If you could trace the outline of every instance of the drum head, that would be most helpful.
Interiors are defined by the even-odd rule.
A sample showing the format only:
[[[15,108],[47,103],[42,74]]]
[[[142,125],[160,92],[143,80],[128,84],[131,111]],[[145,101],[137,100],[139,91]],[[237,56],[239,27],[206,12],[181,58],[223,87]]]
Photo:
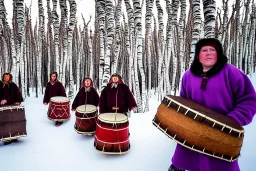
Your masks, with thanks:
[[[102,113],[104,114],[100,114],[98,117],[99,120],[106,123],[126,123],[128,120],[127,116],[121,113]]]
[[[89,105],[81,105],[77,107],[76,111],[80,113],[91,113],[96,111],[97,110],[96,106],[88,104]]]
[[[61,96],[54,96],[56,97],[52,97],[50,100],[50,101],[55,102],[68,102],[69,100],[69,98]]]

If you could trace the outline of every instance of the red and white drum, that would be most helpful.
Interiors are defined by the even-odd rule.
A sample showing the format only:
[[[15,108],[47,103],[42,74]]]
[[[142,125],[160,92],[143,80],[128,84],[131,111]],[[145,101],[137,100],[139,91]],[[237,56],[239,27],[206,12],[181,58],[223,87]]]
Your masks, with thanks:
[[[129,122],[127,116],[123,114],[119,113],[103,113],[105,114],[100,114],[97,121],[95,139],[94,143],[95,149],[102,152],[102,153],[109,154],[123,154],[128,152],[130,148],[129,137]]]
[[[92,135],[95,133],[96,129],[97,110],[97,107],[93,105],[87,104],[89,105],[82,105],[77,107],[75,115],[76,115],[76,120],[74,128],[77,133],[81,134]]]
[[[69,98],[60,96],[54,96],[56,97],[52,97],[50,100],[48,111],[48,119],[55,121],[66,121],[70,119],[70,102]]]

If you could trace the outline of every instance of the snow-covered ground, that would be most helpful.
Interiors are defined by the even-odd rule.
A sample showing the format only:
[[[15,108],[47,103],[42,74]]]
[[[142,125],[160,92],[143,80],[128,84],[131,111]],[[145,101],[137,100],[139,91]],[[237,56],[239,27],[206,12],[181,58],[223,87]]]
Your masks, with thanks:
[[[42,104],[43,94],[38,98],[30,97],[26,99],[24,103],[25,107],[27,122],[27,137],[19,139],[18,142],[8,145],[4,145],[0,141],[0,171],[56,171],[54,170],[69,171],[73,170],[78,171],[94,170],[98,171],[102,170],[107,171],[166,171],[171,163],[171,158],[175,149],[176,143],[170,139],[159,130],[152,124],[152,120],[160,103],[153,96],[150,100],[150,112],[144,113],[132,114],[129,127],[131,136],[130,137],[131,149],[127,154],[121,155],[109,155],[103,154],[95,150],[93,144],[95,138],[77,134],[74,129],[75,117],[74,112],[70,112],[72,116],[70,120],[59,127],[55,127],[54,122],[47,119],[47,113],[48,107]],[[239,163],[242,171],[250,171],[255,170],[256,157],[255,148],[256,140],[255,136],[256,128],[256,120],[255,117],[251,125],[245,126],[245,136],[240,158]],[[256,88],[256,73],[251,78]]]

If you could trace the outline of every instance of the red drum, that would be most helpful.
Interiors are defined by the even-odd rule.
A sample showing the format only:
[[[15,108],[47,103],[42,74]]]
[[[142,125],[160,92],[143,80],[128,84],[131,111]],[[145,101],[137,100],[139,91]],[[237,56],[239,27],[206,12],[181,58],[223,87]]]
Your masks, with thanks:
[[[0,109],[0,141],[8,141],[17,139],[22,137],[26,137],[27,136],[26,127],[26,121],[25,110],[24,106],[14,105],[12,106],[1,106]]]
[[[129,122],[127,116],[123,114],[119,113],[103,113],[105,114],[100,114],[97,121],[95,138],[94,145],[95,149],[103,153],[108,154],[124,154],[128,152],[130,148],[129,137]]]
[[[76,120],[74,128],[77,133],[82,134],[90,135],[94,134],[96,130],[96,126],[97,110],[96,106],[92,105],[82,105],[77,107],[75,115],[76,115]]]
[[[70,119],[70,100],[66,97],[59,96],[55,96],[50,99],[50,102],[48,110],[48,119],[55,121],[66,121]]]

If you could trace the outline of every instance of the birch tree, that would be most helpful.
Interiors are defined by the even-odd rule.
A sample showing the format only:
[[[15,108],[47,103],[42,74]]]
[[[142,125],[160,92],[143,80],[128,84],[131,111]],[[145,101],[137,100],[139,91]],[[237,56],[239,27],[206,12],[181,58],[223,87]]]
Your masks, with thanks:
[[[24,82],[24,68],[22,68],[23,60],[22,56],[23,54],[24,35],[24,0],[14,0],[13,3],[14,7],[12,8],[17,11],[15,11],[16,15],[15,15],[17,23],[13,23],[16,24],[13,28],[18,30],[16,30],[17,35],[16,36],[17,40],[16,44],[17,52],[17,68],[15,76],[16,77],[15,81],[18,81],[19,79],[19,73],[20,71],[21,81],[23,84]],[[24,92],[25,86],[24,84],[20,85],[19,86],[23,89],[22,94],[23,98],[25,98],[24,95],[25,95]]]
[[[200,33],[201,19],[200,10],[201,12],[200,7],[200,0],[191,0],[192,4],[191,4],[193,8],[193,18],[194,20],[193,25],[192,40],[190,54],[190,60],[189,64],[190,66],[192,62],[194,57],[195,51],[195,46],[200,37]]]
[[[69,97],[72,98],[73,98],[74,94],[74,82],[72,66],[72,46],[73,36],[74,28],[76,24],[76,13],[77,9],[76,2],[73,0],[69,0],[70,8],[70,16],[68,30],[68,44],[67,53],[67,57],[69,61],[69,67],[70,65],[69,72],[70,86],[69,93]]]
[[[244,18],[242,28],[242,38],[243,36],[242,40],[241,44],[242,44],[241,53],[244,63],[243,61],[242,69],[246,72],[244,73],[249,73],[247,72],[248,70],[248,57],[249,39],[248,34],[249,36],[249,25],[250,27],[249,18],[249,13],[250,9],[249,6],[251,2],[250,0],[246,0],[244,5],[245,7]]]
[[[60,73],[61,67],[60,63],[59,48],[59,28],[60,26],[59,21],[59,17],[57,13],[57,0],[52,0],[53,7],[52,12],[52,19],[54,30],[54,43],[55,55],[54,53],[55,59],[55,63],[56,61],[55,66],[57,66],[53,69],[58,73]]]
[[[68,46],[67,27],[68,23],[67,14],[68,16],[67,4],[66,0],[60,0],[59,2],[61,14],[60,27],[60,28],[59,32],[61,36],[60,37],[60,50],[61,68],[60,73],[61,81],[65,86],[66,87],[66,68],[68,64],[68,55],[67,57]]]
[[[104,64],[103,79],[102,86],[106,86],[110,78],[111,71],[110,70],[110,65],[111,53],[114,37],[114,20],[113,5],[112,0],[106,0],[106,9],[105,7],[106,15],[106,24],[107,26],[106,31],[107,29],[106,36],[106,47],[105,51]]]
[[[216,10],[216,1],[214,0],[208,1],[210,0],[203,0],[203,4],[204,18],[204,37],[208,38],[215,37],[215,26]]]
[[[140,113],[144,112],[143,109],[145,107],[146,101],[146,90],[145,73],[142,62],[142,22],[141,17],[142,19],[142,13],[140,4],[140,0],[133,0],[134,18],[135,18],[134,22],[135,30],[135,44],[136,50],[134,62],[135,79],[135,83],[137,82],[138,84],[138,75],[137,71],[139,70],[140,71],[141,81],[141,96],[142,102],[140,105],[140,100],[139,102],[137,98],[138,106],[138,112]],[[137,69],[137,63],[139,68]],[[139,85],[135,85],[138,86],[139,88]]]
[[[181,4],[180,18],[179,21],[179,28],[178,32],[179,38],[179,61],[181,70],[180,71],[180,75],[183,75],[184,71],[185,73],[185,68],[186,56],[183,54],[185,54],[184,50],[185,52],[185,46],[184,42],[185,43],[184,39],[186,35],[185,36],[184,30],[186,19],[186,0],[180,0]],[[180,80],[181,82],[181,79]]]
[[[55,60],[56,62],[55,55],[54,50],[55,50],[54,46],[53,37],[53,33],[52,26],[53,22],[52,13],[50,5],[50,0],[47,0],[47,14],[48,18],[47,25],[47,53],[48,58],[47,73],[47,78],[49,78],[49,76],[51,72],[51,71],[55,71],[56,64]]]
[[[140,96],[140,94],[138,90],[136,90],[136,86],[134,85],[137,83],[132,84],[132,79],[134,76],[135,68],[133,67],[134,61],[134,46],[135,42],[134,27],[134,22],[133,9],[131,7],[129,0],[124,0],[127,13],[128,17],[128,27],[126,24],[126,28],[128,28],[128,37],[126,39],[126,45],[129,57],[129,68],[128,70],[130,71],[128,75],[129,75],[128,81],[129,87],[133,87],[133,88],[136,92],[136,98],[137,100]]]
[[[145,21],[146,35],[145,33],[146,41],[145,47],[146,53],[145,51],[146,57],[147,65],[147,75],[148,79],[147,81],[148,85],[147,86],[147,90],[152,90],[151,89],[151,83],[152,75],[151,77],[152,69],[152,65],[151,67],[152,62],[151,60],[152,56],[151,52],[152,48],[152,28],[151,30],[152,16],[153,0],[146,0],[146,8]],[[148,99],[150,96],[149,91],[148,92],[147,96],[146,94],[145,111],[149,111],[149,108]]]
[[[121,46],[121,41],[120,39],[121,35],[120,30],[121,26],[120,23],[120,19],[122,15],[122,0],[118,0],[115,10],[115,17],[114,15],[115,21],[115,29],[114,46],[113,44],[114,48],[113,47],[114,51],[114,52],[112,60],[111,68],[112,73],[116,73],[118,71],[117,68],[117,62],[119,55],[121,55],[123,54],[120,54]]]
[[[8,56],[8,49],[7,45],[8,41],[8,31],[6,19],[6,11],[3,0],[0,0],[0,55],[1,53],[0,63],[2,67],[1,66],[1,71],[0,73],[8,72],[9,71],[8,68],[9,57]]]
[[[255,73],[256,59],[256,37],[255,39],[256,31],[256,3],[253,3],[252,6],[252,11],[250,17],[250,28],[248,36],[248,65],[249,65],[247,69],[247,73],[252,74],[254,71]]]
[[[40,90],[42,86],[42,62],[44,50],[45,34],[45,23],[44,10],[42,0],[38,0],[38,8],[39,22],[38,41],[38,60],[37,58],[38,65],[37,69],[38,89]],[[42,92],[43,94],[43,90],[41,90]]]
[[[157,46],[156,50],[157,54],[155,54],[159,57],[158,60],[158,91],[159,95],[160,95],[158,99],[161,100],[163,95],[163,83],[164,79],[163,74],[164,52],[165,48],[164,39],[165,39],[164,34],[164,29],[163,14],[163,10],[162,8],[159,0],[156,0],[157,11],[158,21],[158,36],[154,39],[157,39],[156,42],[157,43],[156,48]]]
[[[100,48],[99,46],[100,54],[99,72],[99,88],[100,92],[102,90],[104,85],[106,84],[107,84],[106,79],[104,84],[103,83],[103,77],[105,61],[105,51],[104,47],[105,41],[104,43],[105,31],[105,0],[96,0],[97,20],[98,18],[99,26],[99,36]]]
[[[236,14],[235,17],[236,22],[235,25],[236,28],[235,37],[236,35],[235,40],[235,51],[236,63],[235,65],[239,68],[243,67],[242,66],[242,59],[240,58],[241,52],[241,46],[240,42],[241,30],[240,13],[240,9],[241,7],[240,2],[241,4],[240,0],[236,0],[235,5]]]
[[[177,89],[176,84],[177,76],[178,76],[177,72],[181,73],[180,72],[178,68],[178,59],[177,52],[178,46],[177,37],[174,35],[178,35],[178,26],[177,19],[178,15],[179,1],[177,0],[173,0],[172,5],[172,21],[171,25],[173,25],[172,30],[173,28],[172,34],[173,32],[172,37],[171,44],[173,48],[172,49],[172,54],[171,52],[172,58],[172,76],[171,89],[174,93],[175,94]]]

